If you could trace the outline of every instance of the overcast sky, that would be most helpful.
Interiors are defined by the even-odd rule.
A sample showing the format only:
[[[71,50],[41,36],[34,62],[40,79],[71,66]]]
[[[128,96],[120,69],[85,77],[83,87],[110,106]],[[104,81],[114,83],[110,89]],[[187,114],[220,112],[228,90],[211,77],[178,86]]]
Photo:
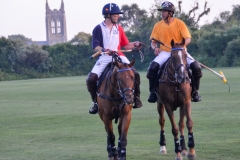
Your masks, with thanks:
[[[17,34],[21,34],[35,41],[46,41],[45,16],[45,8],[46,0],[0,0],[0,36],[6,37],[9,35]],[[150,7],[154,4],[154,0],[110,0],[63,0],[65,7],[68,40],[71,40],[78,32],[82,32],[91,33],[93,28],[99,23],[104,20],[101,13],[103,6],[108,3],[117,3],[120,7],[124,4],[130,5],[133,3],[137,3],[141,9],[149,11]],[[240,0],[206,0],[209,2],[207,6],[211,7],[211,11],[209,15],[202,18],[200,24],[204,24],[206,21],[211,22],[216,17],[218,17],[220,12],[225,11],[232,11],[232,6],[235,5],[240,4]],[[182,10],[187,12],[193,5],[194,0],[183,0],[182,6]],[[48,0],[49,5],[51,9],[59,9],[61,4],[61,0]],[[205,0],[198,0],[200,4],[200,8],[198,13],[203,10]],[[177,0],[170,0],[176,7],[177,5]]]

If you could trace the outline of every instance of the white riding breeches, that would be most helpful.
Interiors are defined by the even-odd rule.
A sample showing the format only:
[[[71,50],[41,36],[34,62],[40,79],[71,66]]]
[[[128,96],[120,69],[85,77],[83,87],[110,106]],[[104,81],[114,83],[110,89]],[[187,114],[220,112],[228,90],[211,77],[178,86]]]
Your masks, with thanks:
[[[171,52],[161,51],[158,56],[157,55],[153,61],[157,63],[161,66],[167,61],[171,54]],[[190,64],[194,62],[196,60],[187,52],[186,51],[187,55],[187,62],[189,68]]]
[[[112,60],[114,61],[114,59],[111,59],[114,57],[107,55],[101,55],[95,64],[91,72],[97,74],[99,79],[100,75],[101,76],[104,70],[109,63],[113,61]],[[129,64],[131,62],[127,59],[128,58],[124,56],[120,56],[121,59],[123,63],[125,63]]]

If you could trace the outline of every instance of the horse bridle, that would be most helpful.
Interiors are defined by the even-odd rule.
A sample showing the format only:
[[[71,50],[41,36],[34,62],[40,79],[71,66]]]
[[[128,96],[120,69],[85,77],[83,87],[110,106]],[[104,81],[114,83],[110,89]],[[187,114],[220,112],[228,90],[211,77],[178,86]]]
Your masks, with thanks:
[[[171,54],[171,58],[172,64],[174,71],[174,76],[176,80],[177,78],[178,73],[177,75],[177,73],[180,68],[182,67],[186,68],[187,67],[183,65],[185,64],[180,63],[182,64],[180,64],[176,67],[173,63],[172,58],[172,54]],[[172,48],[171,52],[173,51],[180,50],[186,50],[183,48]]]
[[[132,88],[126,88],[122,89],[120,82],[122,82],[117,78],[118,87],[118,90],[117,91],[124,100],[126,103],[125,94],[124,93],[129,90],[133,92],[134,94],[134,89]],[[119,69],[117,72],[117,76],[118,78],[118,75],[119,73],[131,70],[133,70],[133,68],[127,68],[123,69]]]

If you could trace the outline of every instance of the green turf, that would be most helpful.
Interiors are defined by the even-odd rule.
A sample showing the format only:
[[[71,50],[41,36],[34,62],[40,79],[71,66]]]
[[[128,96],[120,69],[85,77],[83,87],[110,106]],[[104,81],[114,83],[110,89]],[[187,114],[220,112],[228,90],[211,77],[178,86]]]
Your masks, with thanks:
[[[97,115],[92,115],[88,114],[88,109],[91,102],[89,94],[86,88],[85,76],[73,77],[11,81],[0,82],[0,160],[102,160],[107,159],[106,144],[106,135],[103,124]],[[240,140],[239,136],[240,130],[240,68],[215,68],[216,71],[223,71],[231,87],[231,91],[228,93],[228,85],[224,84],[219,78],[207,70],[203,69],[203,77],[201,80],[200,92],[202,96],[202,102],[198,103],[192,103],[192,116],[194,124],[195,147],[198,160],[240,160]],[[148,82],[146,78],[146,72],[141,72],[141,98],[143,102],[143,107],[132,111],[132,120],[128,135],[127,156],[128,160],[173,160],[175,156],[170,124],[168,117],[166,117],[166,125],[165,130],[166,134],[168,155],[159,155],[159,132],[158,115],[156,109],[156,104],[150,104],[147,102],[148,92]],[[117,137],[117,127],[114,123],[114,131]],[[178,111],[175,111],[176,119],[178,119]],[[187,130],[185,130],[186,135],[187,137]]]

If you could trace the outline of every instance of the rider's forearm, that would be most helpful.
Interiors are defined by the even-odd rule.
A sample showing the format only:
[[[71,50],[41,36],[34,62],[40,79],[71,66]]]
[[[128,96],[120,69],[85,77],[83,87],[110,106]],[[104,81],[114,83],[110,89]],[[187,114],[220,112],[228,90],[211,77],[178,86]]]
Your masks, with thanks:
[[[94,48],[94,52],[102,51],[102,47],[98,46]]]
[[[185,46],[186,46],[191,42],[191,38],[185,38]]]

